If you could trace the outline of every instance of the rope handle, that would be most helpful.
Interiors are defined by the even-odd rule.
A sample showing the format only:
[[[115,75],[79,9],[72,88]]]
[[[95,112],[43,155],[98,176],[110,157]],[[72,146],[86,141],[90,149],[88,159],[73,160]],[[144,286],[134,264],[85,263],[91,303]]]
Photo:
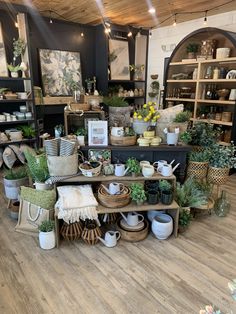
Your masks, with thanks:
[[[35,222],[37,220],[38,220],[39,217],[42,211],[42,209],[39,205],[37,211],[37,212],[34,218],[32,217],[30,207],[31,207],[31,203],[29,201],[28,203],[28,217],[30,221]]]

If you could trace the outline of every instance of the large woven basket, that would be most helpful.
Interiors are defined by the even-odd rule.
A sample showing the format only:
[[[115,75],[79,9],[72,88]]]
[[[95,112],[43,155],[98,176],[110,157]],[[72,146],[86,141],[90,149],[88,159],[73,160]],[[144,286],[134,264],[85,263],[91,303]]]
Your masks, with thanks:
[[[100,240],[97,238],[102,236],[102,233],[100,229],[96,224],[97,223],[90,222],[92,223],[87,223],[87,224],[84,228],[82,232],[81,238],[82,238],[84,242],[90,245],[94,245],[95,244]]]
[[[60,233],[63,237],[63,238],[67,240],[72,241],[79,239],[81,237],[82,229],[82,224],[81,222],[77,222],[68,224],[65,222],[64,222],[61,228]]]
[[[108,194],[104,187],[100,186],[98,190],[98,199],[100,204],[106,207],[111,208],[120,208],[125,206],[129,204],[131,200],[130,197],[130,190],[129,188],[125,186],[124,189],[121,194],[115,195]]]
[[[192,177],[199,180],[205,179],[207,175],[208,165],[209,167],[209,162],[199,162],[191,161],[188,163],[187,172],[187,177]]]
[[[101,172],[102,163],[100,162],[99,161],[99,166],[95,168],[89,169],[84,169],[82,165],[82,163],[79,167],[79,168],[84,176],[89,177],[93,177],[98,176]]]
[[[111,134],[110,139],[110,144],[116,146],[132,146],[136,144],[136,140],[138,138],[135,136],[128,136],[122,137],[112,136]]]
[[[225,184],[229,176],[229,173],[230,169],[228,168],[223,168],[209,167],[208,172],[207,178],[208,182],[213,184],[220,185]]]

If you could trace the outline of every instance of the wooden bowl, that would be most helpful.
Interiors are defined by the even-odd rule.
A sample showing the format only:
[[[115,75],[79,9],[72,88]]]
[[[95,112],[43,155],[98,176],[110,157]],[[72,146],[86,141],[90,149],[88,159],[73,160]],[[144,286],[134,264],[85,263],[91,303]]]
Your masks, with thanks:
[[[121,194],[116,195],[112,195],[108,194],[106,190],[101,186],[100,186],[98,190],[98,199],[100,204],[106,207],[111,208],[118,208],[123,207],[129,204],[131,200],[130,195],[130,190],[129,188],[125,186],[124,189]]]
[[[120,224],[122,217],[120,217],[117,222],[117,229],[120,233],[121,235],[121,239],[122,239],[129,242],[136,242],[144,240],[147,236],[149,232],[149,223],[145,218],[144,223],[144,227],[142,230],[136,231],[128,231],[123,229]]]
[[[110,135],[110,141],[111,145],[116,146],[132,146],[136,144],[137,137],[135,136],[131,136],[119,137]]]

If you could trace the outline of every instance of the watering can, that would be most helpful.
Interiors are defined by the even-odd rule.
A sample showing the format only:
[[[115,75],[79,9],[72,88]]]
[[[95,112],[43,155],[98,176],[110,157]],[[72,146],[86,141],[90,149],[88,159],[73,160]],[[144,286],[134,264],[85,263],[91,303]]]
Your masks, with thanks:
[[[100,237],[96,237],[107,247],[112,247],[116,246],[117,242],[120,238],[120,236],[121,236],[119,231],[107,231],[105,234],[105,238],[103,239]]]

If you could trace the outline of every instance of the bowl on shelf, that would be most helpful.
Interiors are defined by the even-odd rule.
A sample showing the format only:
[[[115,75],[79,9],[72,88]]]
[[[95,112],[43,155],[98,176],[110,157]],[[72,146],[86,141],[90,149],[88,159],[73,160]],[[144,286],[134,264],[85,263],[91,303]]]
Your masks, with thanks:
[[[6,99],[9,100],[13,100],[17,99],[17,94],[11,93],[6,93],[5,96]]]
[[[225,98],[229,95],[230,91],[229,89],[219,89],[221,90],[217,90],[217,95],[219,96],[219,100],[225,100]]]

